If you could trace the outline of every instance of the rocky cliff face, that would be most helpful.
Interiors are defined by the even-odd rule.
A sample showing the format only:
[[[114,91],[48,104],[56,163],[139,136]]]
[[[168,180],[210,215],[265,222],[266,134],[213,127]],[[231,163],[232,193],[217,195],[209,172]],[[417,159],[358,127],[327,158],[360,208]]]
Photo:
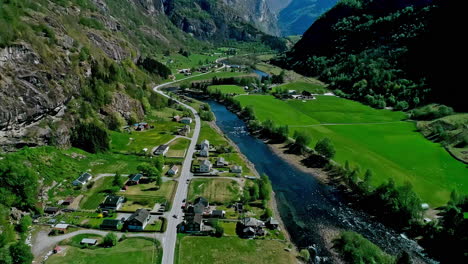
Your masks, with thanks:
[[[268,1],[269,0],[223,0],[226,5],[237,11],[238,14],[246,21],[251,23],[264,32],[273,35],[279,35],[279,29],[277,23],[277,16],[272,10]]]
[[[171,33],[165,35],[160,33],[170,22],[164,17],[156,17],[152,15],[163,11],[163,0],[91,0],[91,4],[79,6],[71,3],[63,6],[55,1],[42,1],[28,7],[29,1],[20,0],[3,6],[4,10],[12,10],[18,5],[23,5],[22,9],[16,11],[17,17],[13,17],[13,21],[6,21],[0,9],[0,76],[0,149],[11,150],[24,145],[38,145],[51,144],[66,146],[70,144],[69,131],[82,104],[81,98],[83,90],[93,75],[91,64],[97,60],[108,66],[112,62],[119,64],[126,60],[134,61],[141,55],[140,40],[131,34],[143,36],[153,44],[150,49],[171,44],[175,46],[182,44],[183,33]],[[103,109],[120,112],[121,117],[130,118],[130,113],[135,113],[139,117],[143,116],[143,109],[140,102],[132,98],[124,92],[117,92]],[[3,27],[4,23],[11,24],[10,28]],[[140,21],[140,27],[133,26]],[[140,14],[133,18],[130,14]],[[119,6],[126,6],[125,11]],[[16,29],[13,25],[20,25]]]

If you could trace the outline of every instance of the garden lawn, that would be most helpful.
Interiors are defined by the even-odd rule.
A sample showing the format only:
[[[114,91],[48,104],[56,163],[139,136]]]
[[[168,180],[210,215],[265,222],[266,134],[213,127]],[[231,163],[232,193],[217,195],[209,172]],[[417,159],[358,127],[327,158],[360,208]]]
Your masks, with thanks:
[[[263,240],[241,239],[237,237],[224,237],[220,238],[195,236],[178,236],[178,249],[176,250],[175,263],[181,264],[185,263],[200,264],[208,263],[231,264],[245,263],[268,264],[280,264],[297,263],[295,256],[284,249],[288,246],[284,243],[279,241],[269,240]]]
[[[249,175],[251,172],[249,168],[246,164],[244,160],[242,158],[239,153],[235,152],[231,153],[228,153],[220,154],[219,157],[224,157],[227,162],[229,162],[229,166],[233,165],[237,165],[242,166],[243,172],[242,174]],[[214,162],[216,161],[215,159]]]
[[[125,240],[118,243],[115,247],[109,248],[104,248],[96,247],[89,249],[81,249],[76,247],[70,246],[65,250],[64,254],[61,253],[52,255],[46,262],[48,264],[57,264],[61,263],[74,264],[84,264],[107,263],[117,264],[138,263],[144,264],[145,263],[161,263],[162,252],[158,242],[154,242],[146,239],[138,238],[128,238]]]
[[[371,183],[378,185],[392,177],[398,184],[411,183],[414,189],[424,202],[436,207],[445,204],[449,199],[449,195],[452,190],[456,189],[463,193],[468,193],[468,178],[465,177],[468,171],[465,165],[451,157],[441,146],[426,139],[416,131],[415,123],[399,121],[404,118],[404,113],[385,110],[376,110],[356,102],[335,97],[319,96],[317,100],[309,101],[305,103],[293,100],[281,101],[269,96],[241,96],[236,98],[244,105],[253,105],[257,117],[262,121],[272,117],[276,124],[289,124],[291,137],[295,131],[303,131],[311,135],[313,139],[310,145],[313,148],[318,140],[325,137],[330,138],[335,146],[337,153],[334,159],[342,165],[348,160],[352,167],[359,166],[362,174],[369,168],[375,173]]]
[[[155,203],[163,203],[171,200],[172,194],[174,189],[176,185],[176,181],[167,181],[162,184],[161,189],[158,189],[154,182],[146,184],[141,184],[129,186],[126,191],[118,194],[126,197],[127,201],[122,208],[122,210],[130,210],[137,209],[142,207],[149,208],[153,208]]]
[[[80,202],[80,209],[91,210],[96,209],[105,198],[109,193],[108,191],[112,186],[113,177],[102,177],[101,179],[97,180],[94,184],[92,188],[85,193],[83,198]]]
[[[189,146],[190,142],[191,141],[185,138],[179,138],[173,141],[169,144],[170,148],[167,154],[168,157],[184,157],[185,153]]]
[[[131,133],[125,132],[118,132],[112,131],[111,134],[112,143],[111,144],[113,151],[125,153],[141,153],[145,147],[149,151],[156,146],[166,143],[174,137],[172,133],[176,132],[181,125],[175,122],[163,122],[154,124],[155,128],[144,131],[132,131]]]
[[[198,179],[194,178],[191,182],[189,187],[188,200],[192,201],[197,197],[201,196],[207,199],[212,203],[222,204],[227,203],[233,202],[238,200],[240,196],[240,187],[238,183],[234,180],[226,179]]]
[[[246,93],[244,89],[244,88],[241,87],[236,85],[214,85],[208,87],[208,91],[212,92],[219,91],[223,94],[242,94]]]
[[[202,143],[201,142],[206,139],[210,142],[210,145],[217,146],[226,145],[228,144],[227,140],[214,129],[210,126],[208,122],[204,121],[203,120],[201,127],[198,143]]]

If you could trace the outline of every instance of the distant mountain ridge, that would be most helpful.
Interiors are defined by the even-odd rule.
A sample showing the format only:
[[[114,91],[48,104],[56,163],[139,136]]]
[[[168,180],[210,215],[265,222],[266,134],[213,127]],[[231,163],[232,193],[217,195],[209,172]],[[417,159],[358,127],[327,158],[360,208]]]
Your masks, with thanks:
[[[280,65],[291,68],[306,75],[315,76],[326,82],[342,96],[364,102],[377,108],[392,107],[399,109],[406,109],[432,102],[447,104],[459,111],[467,111],[466,100],[459,96],[455,96],[446,89],[454,89],[464,82],[460,79],[463,74],[454,74],[460,70],[455,67],[455,61],[462,49],[460,35],[449,33],[451,28],[461,23],[461,16],[450,14],[457,14],[456,1],[450,0],[342,0],[313,24],[304,34],[301,40],[282,58],[276,61]]]

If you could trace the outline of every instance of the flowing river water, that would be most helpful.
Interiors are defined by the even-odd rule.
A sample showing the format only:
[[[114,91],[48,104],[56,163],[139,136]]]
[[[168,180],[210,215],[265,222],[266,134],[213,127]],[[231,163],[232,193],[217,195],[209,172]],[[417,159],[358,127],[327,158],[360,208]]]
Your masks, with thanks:
[[[330,261],[330,254],[326,248],[322,235],[324,231],[331,229],[342,229],[351,230],[359,233],[382,248],[388,253],[396,255],[404,250],[426,262],[433,262],[422,255],[422,249],[413,241],[407,239],[402,235],[374,220],[368,215],[347,205],[339,191],[332,187],[322,184],[312,175],[301,171],[288,163],[271,151],[266,144],[248,133],[245,123],[220,103],[213,101],[207,101],[216,117],[216,123],[220,128],[240,149],[243,154],[254,164],[257,171],[268,175],[272,183],[281,217],[294,243],[300,248],[304,248],[313,246],[319,257],[315,261],[325,263]]]

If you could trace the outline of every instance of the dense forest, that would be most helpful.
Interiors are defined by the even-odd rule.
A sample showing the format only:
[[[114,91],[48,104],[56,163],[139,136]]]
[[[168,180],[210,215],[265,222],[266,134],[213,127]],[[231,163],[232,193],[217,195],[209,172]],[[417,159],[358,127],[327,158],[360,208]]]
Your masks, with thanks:
[[[432,102],[441,103],[454,107],[456,111],[467,111],[467,105],[462,96],[452,96],[460,86],[460,75],[456,74],[455,61],[458,56],[460,43],[457,34],[450,34],[449,28],[453,28],[460,17],[455,15],[458,7],[453,0],[389,0],[343,0],[317,20],[308,30],[300,41],[287,53],[272,61],[281,66],[291,68],[305,75],[316,76],[328,83],[337,95],[366,103],[378,108],[391,107],[400,110],[412,108]]]

